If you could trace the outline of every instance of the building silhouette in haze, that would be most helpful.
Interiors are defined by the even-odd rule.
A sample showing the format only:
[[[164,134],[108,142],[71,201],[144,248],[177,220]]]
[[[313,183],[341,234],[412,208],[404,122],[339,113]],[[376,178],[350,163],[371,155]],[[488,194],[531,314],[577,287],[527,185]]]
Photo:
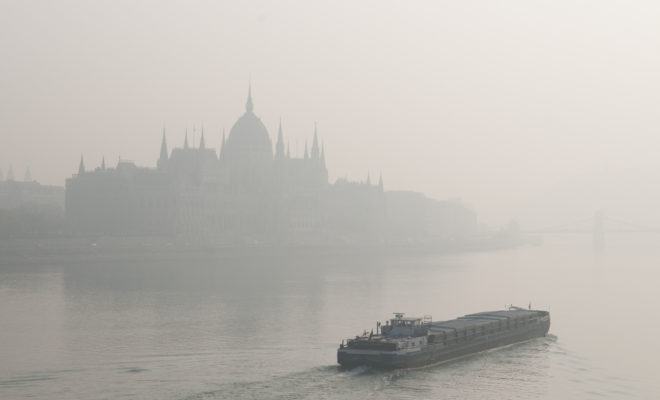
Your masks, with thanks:
[[[274,148],[268,130],[254,112],[251,91],[247,92],[246,112],[235,122],[227,137],[223,136],[219,153],[207,147],[203,129],[198,147],[190,147],[187,132],[182,146],[169,152],[166,134],[164,129],[156,168],[139,167],[128,161],[119,161],[115,168],[106,168],[104,159],[101,166],[88,171],[81,155],[78,173],[66,180],[66,216],[69,227],[79,234],[169,236],[216,244],[290,243],[298,244],[345,243],[381,243],[387,241],[427,237],[448,238],[465,237],[476,233],[476,215],[466,207],[454,202],[439,202],[411,192],[384,192],[382,177],[374,184],[369,176],[365,182],[350,182],[344,178],[329,184],[324,152],[315,127],[311,148],[306,147],[302,158],[292,157],[285,143],[281,120]]]

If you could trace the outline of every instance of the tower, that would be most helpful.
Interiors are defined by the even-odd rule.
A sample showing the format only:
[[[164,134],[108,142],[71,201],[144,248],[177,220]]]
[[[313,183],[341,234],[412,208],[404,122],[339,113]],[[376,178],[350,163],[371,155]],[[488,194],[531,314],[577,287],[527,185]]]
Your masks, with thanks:
[[[594,221],[592,233],[593,237],[593,246],[594,250],[601,250],[605,247],[604,236],[604,226],[603,221],[604,219],[604,215],[602,211],[597,211],[594,216]]]
[[[168,153],[166,137],[165,128],[163,128],[163,131],[161,143],[160,156],[157,162],[157,166],[160,170],[164,167],[168,160]]]
[[[280,120],[278,132],[278,136],[276,146],[275,159],[277,160],[281,160],[285,158],[284,149],[283,136],[281,118],[280,119]]]
[[[326,167],[325,155],[324,150],[324,145],[323,143],[321,147],[320,164],[322,169],[324,170],[328,169]]]
[[[225,155],[225,146],[226,142],[225,131],[223,127],[222,139],[221,146],[219,154],[219,159],[222,163],[224,161]]]
[[[314,131],[313,142],[311,152],[311,156],[312,160],[316,161],[319,160],[319,150],[318,139],[316,123],[315,122]]]
[[[82,153],[81,155],[78,172],[79,175],[83,174],[85,171],[83,156]]]
[[[249,85],[248,96],[246,104],[246,112],[248,113],[252,113],[253,111],[253,105],[251,93],[251,82]]]

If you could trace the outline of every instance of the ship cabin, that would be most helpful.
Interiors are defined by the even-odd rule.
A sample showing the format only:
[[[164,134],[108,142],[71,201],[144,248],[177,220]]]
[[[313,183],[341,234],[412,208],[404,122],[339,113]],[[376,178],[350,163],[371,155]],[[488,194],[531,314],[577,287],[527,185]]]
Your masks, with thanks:
[[[421,318],[415,317],[405,317],[403,313],[394,313],[395,317],[386,322],[386,325],[382,326],[381,331],[383,336],[392,337],[408,337],[425,336],[427,333],[427,328],[430,323],[430,317]]]

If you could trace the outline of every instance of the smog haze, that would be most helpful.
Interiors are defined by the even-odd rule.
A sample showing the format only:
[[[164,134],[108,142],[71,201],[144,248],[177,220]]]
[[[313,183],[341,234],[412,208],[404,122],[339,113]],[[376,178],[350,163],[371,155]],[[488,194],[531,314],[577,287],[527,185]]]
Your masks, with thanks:
[[[0,167],[6,173],[10,163],[19,178],[28,166],[39,183],[59,185],[76,172],[81,153],[90,169],[100,165],[102,157],[112,166],[120,158],[155,167],[163,126],[171,146],[182,146],[186,128],[195,141],[203,125],[208,147],[219,149],[223,129],[228,131],[243,111],[249,82],[252,86],[255,109],[274,141],[280,119],[292,153],[301,156],[316,124],[326,152],[330,182],[343,177],[359,181],[382,174],[387,190],[415,190],[437,199],[460,198],[474,207],[482,223],[497,226],[515,218],[528,225],[551,224],[555,219],[538,217],[573,197],[568,187],[605,180],[601,197],[587,196],[568,204],[556,218],[569,220],[599,208],[628,219],[660,222],[648,204],[636,204],[640,192],[657,205],[658,191],[642,182],[616,201],[602,199],[618,191],[610,182],[629,182],[625,176],[636,170],[657,181],[660,162],[657,156],[660,94],[658,35],[659,6],[653,2],[584,1],[434,2],[248,2],[4,1],[0,6],[0,87]]]

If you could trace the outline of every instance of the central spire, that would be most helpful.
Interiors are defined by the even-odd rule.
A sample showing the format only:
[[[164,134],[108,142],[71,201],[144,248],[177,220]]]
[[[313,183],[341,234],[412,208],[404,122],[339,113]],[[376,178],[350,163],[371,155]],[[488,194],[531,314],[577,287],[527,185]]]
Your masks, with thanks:
[[[246,104],[246,110],[249,114],[250,113],[253,111],[253,105],[251,93],[251,84],[250,82],[249,86],[247,103]]]

